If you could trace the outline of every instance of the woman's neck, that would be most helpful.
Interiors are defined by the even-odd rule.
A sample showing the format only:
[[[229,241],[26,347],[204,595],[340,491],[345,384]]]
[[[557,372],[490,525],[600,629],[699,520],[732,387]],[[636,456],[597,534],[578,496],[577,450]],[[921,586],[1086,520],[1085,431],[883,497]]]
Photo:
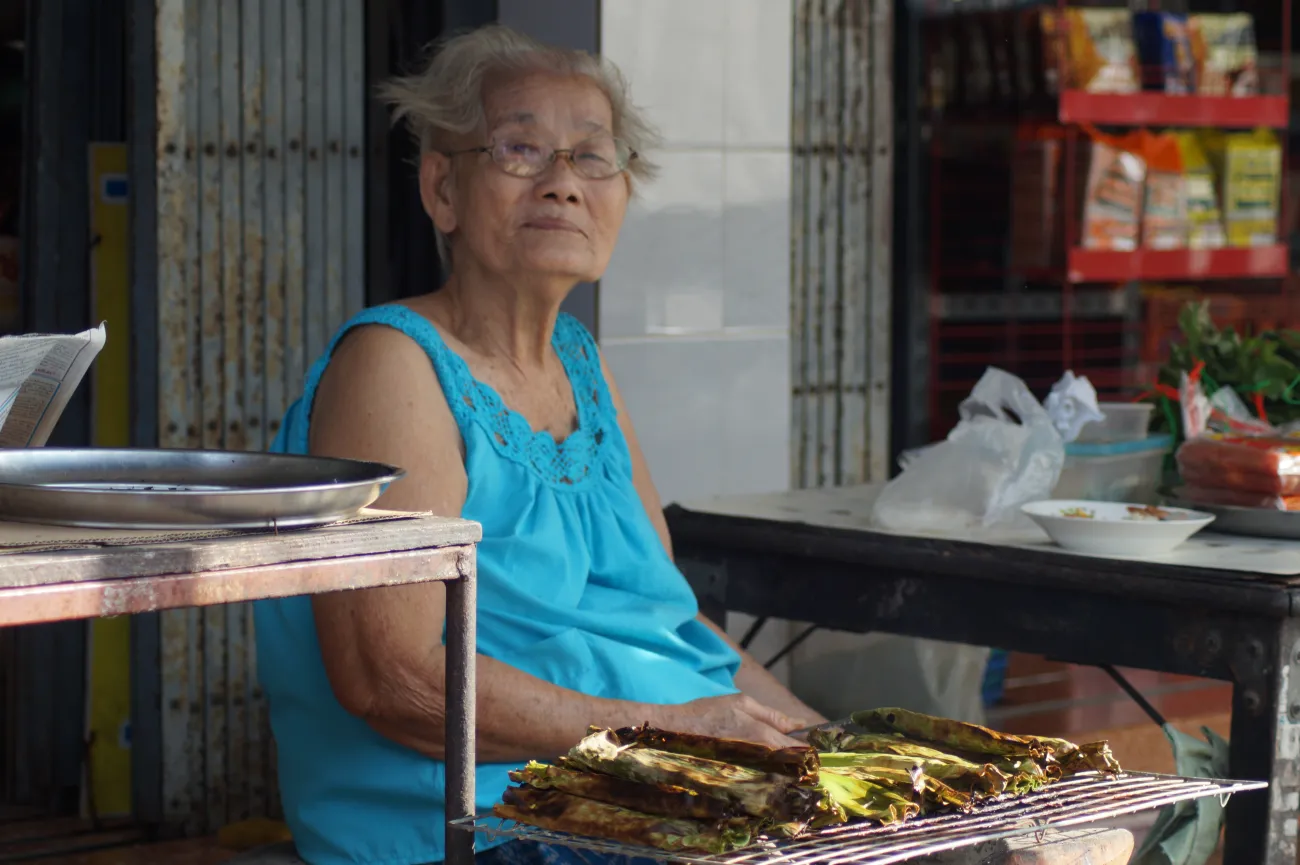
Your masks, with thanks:
[[[447,323],[456,338],[475,351],[487,355],[502,356],[522,372],[542,366],[548,359],[553,332],[563,295],[539,286],[523,286],[509,280],[464,277],[453,274],[435,296],[441,300],[448,317]]]

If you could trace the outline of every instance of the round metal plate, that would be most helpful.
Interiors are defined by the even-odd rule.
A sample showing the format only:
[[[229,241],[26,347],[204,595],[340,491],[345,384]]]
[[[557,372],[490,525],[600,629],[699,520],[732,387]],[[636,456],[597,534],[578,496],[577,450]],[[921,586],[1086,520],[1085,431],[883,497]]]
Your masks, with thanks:
[[[1191,502],[1176,496],[1168,496],[1169,503],[1176,507],[1190,508],[1213,514],[1216,518],[1209,530],[1216,532],[1276,539],[1300,539],[1300,512],[1261,508],[1246,508],[1233,506],[1200,504]]]
[[[0,520],[87,527],[175,530],[180,529],[246,529],[319,525],[351,517],[378,498],[384,485],[404,476],[404,470],[377,463],[309,456],[196,450],[67,448],[0,450]]]

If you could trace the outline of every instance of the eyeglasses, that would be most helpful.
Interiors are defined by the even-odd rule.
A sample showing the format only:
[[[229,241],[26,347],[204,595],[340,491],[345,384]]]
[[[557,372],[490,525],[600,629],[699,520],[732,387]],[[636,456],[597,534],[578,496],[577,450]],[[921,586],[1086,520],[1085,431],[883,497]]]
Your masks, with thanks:
[[[469,153],[488,153],[495,164],[509,175],[524,178],[536,177],[545,172],[561,155],[568,159],[576,173],[585,178],[595,180],[608,179],[624,171],[638,154],[624,141],[612,136],[597,136],[567,149],[556,149],[524,137],[510,137],[494,140],[490,146],[448,152],[448,156]]]

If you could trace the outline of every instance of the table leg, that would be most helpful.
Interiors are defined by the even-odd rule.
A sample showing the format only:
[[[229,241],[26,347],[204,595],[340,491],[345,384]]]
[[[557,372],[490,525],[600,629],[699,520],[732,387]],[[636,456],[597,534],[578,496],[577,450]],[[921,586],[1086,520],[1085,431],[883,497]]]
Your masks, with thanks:
[[[725,631],[727,626],[728,609],[726,603],[726,576],[724,567],[686,558],[678,559],[678,566],[696,595],[700,613],[720,628]]]
[[[1269,781],[1269,790],[1238,795],[1229,802],[1226,812],[1224,861],[1228,863],[1266,863],[1270,865],[1295,865],[1297,857],[1297,821],[1300,816],[1300,629],[1295,620],[1284,620],[1272,634],[1255,634],[1243,639],[1235,649],[1233,668],[1238,680],[1234,683],[1230,744],[1229,777]]]
[[[447,582],[446,715],[446,814],[448,821],[475,816],[475,772],[476,682],[475,660],[476,646],[476,586],[471,559],[469,573],[458,580]],[[449,822],[446,832],[446,865],[472,865],[474,857],[474,833],[453,829]]]

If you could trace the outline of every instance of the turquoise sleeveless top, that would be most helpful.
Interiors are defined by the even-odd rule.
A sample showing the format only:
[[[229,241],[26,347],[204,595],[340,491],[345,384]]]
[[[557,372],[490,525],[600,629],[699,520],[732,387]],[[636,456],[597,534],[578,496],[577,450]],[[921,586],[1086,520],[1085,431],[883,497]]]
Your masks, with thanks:
[[[559,686],[590,695],[664,705],[733,693],[739,657],[698,619],[694,594],[665,551],[633,485],[629,450],[619,427],[592,337],[575,318],[560,315],[552,343],[566,370],[577,404],[578,428],[560,444],[507,407],[492,388],[476,379],[425,318],[400,305],[369,308],[344,325],[310,372],[303,397],[290,408],[272,451],[307,453],[310,409],[317,385],[338,340],[353,326],[379,323],[403,332],[426,351],[463,437],[469,491],[461,515],[483,525],[478,551],[478,651]],[[309,597],[257,601],[255,617],[259,677],[268,697],[278,753],[280,790],[286,818],[301,856],[314,865],[345,863],[411,865],[444,860],[444,764],[384,738],[337,703],[324,670]],[[511,765],[487,764],[476,768],[477,804],[489,810],[508,785]]]

